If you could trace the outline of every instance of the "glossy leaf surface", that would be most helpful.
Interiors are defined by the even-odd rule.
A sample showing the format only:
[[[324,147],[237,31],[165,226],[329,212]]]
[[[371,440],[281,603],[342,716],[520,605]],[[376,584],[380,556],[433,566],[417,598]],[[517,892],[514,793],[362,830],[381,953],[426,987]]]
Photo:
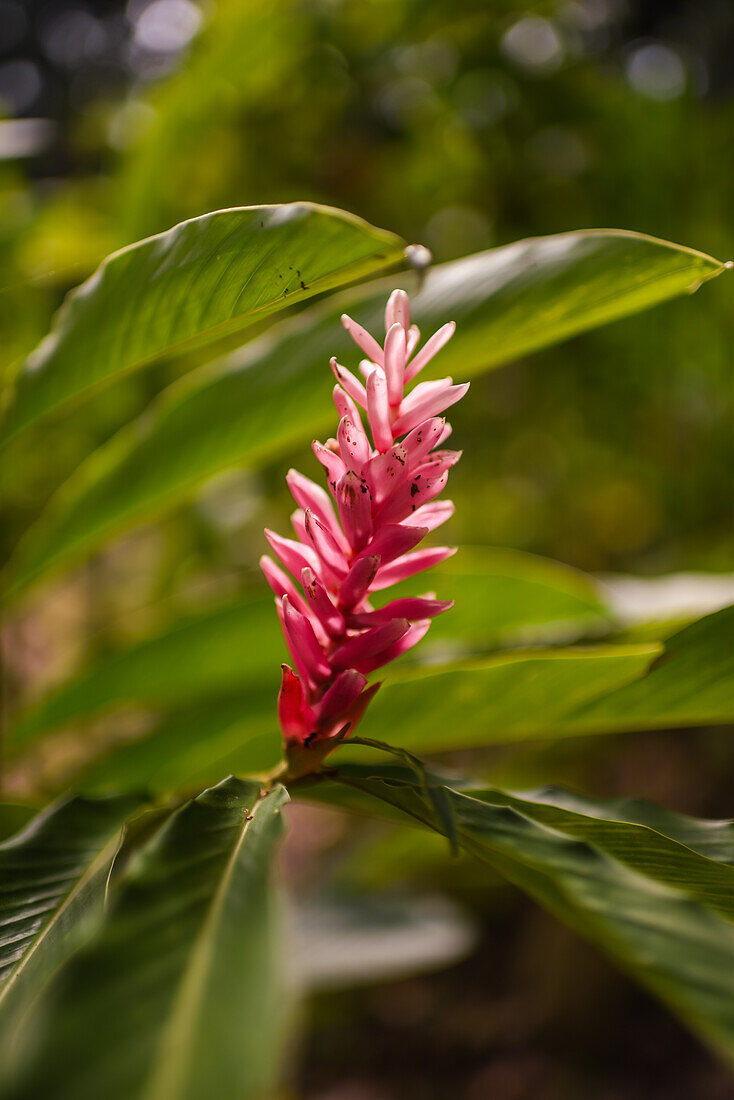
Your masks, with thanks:
[[[95,934],[58,975],[33,1020],[33,1042],[13,1080],[0,1095],[32,1098],[50,1094],[62,1100],[116,1100],[198,1100],[213,1096],[265,1096],[271,1093],[286,1015],[286,999],[278,980],[276,929],[268,872],[272,851],[282,830],[281,808],[287,797],[281,788],[261,798],[259,785],[230,778],[182,807],[132,858],[111,891],[107,914]]]
[[[413,314],[426,335],[451,318],[457,322],[456,334],[436,361],[435,371],[464,379],[595,326],[625,316],[692,289],[725,269],[713,258],[632,232],[589,231],[523,241],[432,268],[418,290],[414,274],[398,276],[294,319],[250,345],[215,374],[206,368],[169,388],[142,419],[122,431],[87,460],[61,490],[21,544],[7,579],[9,593],[16,593],[49,570],[56,570],[85,556],[117,532],[171,505],[218,471],[239,463],[254,465],[331,424],[329,356],[354,364],[358,357],[338,318],[345,307],[369,328],[380,331],[385,296],[396,283],[413,292]]]
[[[703,1038],[730,1059],[734,1057],[734,1003],[731,978],[734,959],[734,828],[730,822],[704,822],[682,817],[672,833],[701,842],[699,851],[649,826],[651,821],[672,823],[676,815],[628,803],[624,821],[615,820],[615,805],[584,798],[582,814],[574,797],[557,790],[519,797],[499,790],[453,791],[444,787],[452,803],[460,846],[487,863],[612,957],[629,974],[650,989]],[[345,784],[377,797],[440,832],[441,822],[408,775],[377,766],[341,768]]]
[[[142,799],[133,795],[70,798],[50,807],[30,821],[21,831],[0,845],[0,1033],[7,1027],[11,1017],[51,974],[75,944],[84,920],[101,908],[107,873],[120,841],[123,822],[141,805]]]
[[[14,402],[0,431],[0,444],[51,410],[89,389],[160,357],[210,343],[242,330],[284,307],[389,266],[402,258],[403,241],[341,211],[304,202],[217,211],[182,223],[162,233],[126,247],[107,258],[90,279],[68,297],[50,333],[31,356],[17,379]]]

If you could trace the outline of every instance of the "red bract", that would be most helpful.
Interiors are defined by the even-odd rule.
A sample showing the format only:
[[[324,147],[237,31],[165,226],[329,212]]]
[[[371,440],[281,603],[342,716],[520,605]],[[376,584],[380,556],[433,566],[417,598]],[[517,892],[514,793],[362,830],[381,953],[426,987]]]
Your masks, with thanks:
[[[404,653],[424,636],[433,618],[453,605],[430,597],[401,598],[375,609],[369,596],[432,566],[454,553],[450,548],[415,549],[421,540],[453,514],[453,503],[437,500],[460,453],[440,448],[452,430],[440,414],[465,394],[469,384],[454,385],[451,378],[419,383],[406,394],[406,387],[453,335],[454,323],[445,325],[416,353],[420,332],[410,321],[409,297],[403,290],[395,290],[386,305],[384,346],[345,314],[343,324],[367,358],[359,364],[365,383],[333,359],[330,364],[338,382],[333,400],[340,418],[335,439],[313,444],[314,454],[325,469],[329,493],[293,469],[286,478],[298,508],[292,518],[296,541],[265,530],[269,544],[292,578],[267,556],[260,559],[264,574],[275,595],[279,618],[295,670],[285,664],[277,709],[292,773],[299,774],[313,769],[340,738],[353,730],[379,685],[367,686],[366,675]]]

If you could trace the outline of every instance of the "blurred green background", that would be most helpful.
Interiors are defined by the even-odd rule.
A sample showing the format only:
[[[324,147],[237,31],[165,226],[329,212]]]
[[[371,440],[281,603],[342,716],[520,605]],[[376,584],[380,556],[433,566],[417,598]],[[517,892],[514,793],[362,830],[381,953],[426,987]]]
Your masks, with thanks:
[[[734,164],[734,9],[728,0],[668,3],[579,0],[558,3],[464,0],[214,0],[0,1],[0,363],[6,380],[44,332],[63,295],[113,249],[205,211],[228,206],[307,199],[341,206],[432,250],[438,262],[530,235],[605,226],[640,230],[729,259],[734,252],[731,205]],[[734,328],[727,280],[718,280],[689,302],[681,299],[478,379],[451,419],[466,460],[452,473],[452,541],[532,550],[594,572],[731,571],[734,567],[734,373],[730,367]],[[734,1096],[725,1076],[667,1018],[556,927],[503,890],[489,904],[476,898],[471,874],[428,856],[425,879],[463,897],[492,931],[471,963],[438,977],[319,1000],[303,1068],[303,1095],[324,1100],[383,1100],[401,1096],[665,1098]],[[311,472],[310,458],[300,451],[262,472],[223,474],[175,513],[134,532],[27,602],[6,628],[7,706],[28,702],[90,660],[214,599],[255,585],[263,523],[282,528],[289,510],[282,474],[293,463]],[[512,779],[580,778],[598,791],[633,790],[694,812],[731,813],[729,734],[700,732],[539,749],[528,746],[495,761]],[[165,362],[109,388],[23,438],[4,457],[1,531],[3,560],[42,504],[88,452],[142,410],[178,368]],[[33,772],[10,775],[8,789],[20,797],[46,781],[50,790],[81,751],[73,730]],[[302,811],[302,842],[318,869],[345,828]],[[444,1003],[463,1005],[451,1022],[443,1018]],[[657,1052],[676,1042],[673,1061]]]

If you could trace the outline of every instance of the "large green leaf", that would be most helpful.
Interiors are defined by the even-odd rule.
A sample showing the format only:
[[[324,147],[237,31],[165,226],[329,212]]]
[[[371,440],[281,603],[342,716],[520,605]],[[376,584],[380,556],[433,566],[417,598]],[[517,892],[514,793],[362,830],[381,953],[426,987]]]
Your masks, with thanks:
[[[281,808],[288,797],[281,787],[261,798],[259,785],[231,778],[186,804],[134,855],[112,889],[107,914],[93,936],[57,975],[33,1020],[32,1040],[3,1095],[17,1100],[51,1096],[61,1100],[205,1100],[210,1097],[270,1097],[286,1015],[286,1000],[278,978],[278,949],[269,868],[273,848],[282,830]]]
[[[414,595],[427,586],[436,591],[439,598],[455,601],[452,609],[432,621],[430,631],[417,654],[448,653],[481,653],[495,647],[520,643],[566,641],[590,630],[596,631],[609,621],[610,614],[597,585],[591,577],[558,562],[522,551],[474,546],[462,546],[457,554],[420,579],[412,578],[381,594],[384,602],[402,596]]]
[[[31,422],[84,391],[160,357],[209,343],[242,330],[281,308],[384,268],[402,259],[403,241],[339,210],[304,203],[221,210],[182,223],[167,231],[127,247],[108,257],[90,279],[68,297],[49,336],[37,348],[18,377],[14,401],[0,433],[0,442],[6,441]]]
[[[663,643],[519,649],[445,665],[394,667],[361,723],[360,732],[384,740],[386,729],[401,746],[423,752],[482,746],[504,742],[640,728],[724,724],[734,721],[734,655],[731,646],[734,607],[703,618]],[[236,640],[239,626],[234,615],[230,631],[208,641],[206,616],[173,631],[170,659],[165,635],[98,666],[99,696],[91,673],[48,699],[44,710],[29,715],[11,743],[18,745],[76,714],[85,715],[84,694],[88,687],[94,710],[102,700],[176,703],[176,708],[140,740],[112,748],[105,757],[87,768],[84,781],[95,787],[152,782],[155,790],[172,791],[215,779],[228,771],[265,771],[276,763],[279,751],[274,708],[280,640],[276,629],[263,622],[264,633],[249,668],[245,658],[253,640],[242,632],[243,648],[232,662],[225,655],[221,680],[206,658],[207,645],[215,658]],[[198,659],[204,664],[200,689],[193,683]],[[149,668],[151,681],[146,688],[139,677]],[[454,613],[461,624],[462,612],[458,607],[444,617],[448,622]],[[467,574],[466,602],[471,600],[471,574]],[[475,608],[470,605],[469,624],[475,619]],[[457,641],[448,634],[439,644]]]
[[[734,1058],[734,827],[728,822],[696,822],[682,818],[679,832],[689,840],[710,832],[715,839],[698,851],[648,826],[659,814],[653,806],[641,813],[642,822],[614,820],[615,806],[584,800],[585,814],[563,805],[563,792],[517,797],[499,790],[458,791],[442,788],[449,799],[461,847],[490,865],[611,956],[615,961],[669,1005],[683,1020],[729,1059]],[[443,828],[431,805],[407,773],[378,766],[340,768],[342,782],[378,798],[440,832]],[[660,811],[662,821],[676,817]]]
[[[8,740],[15,747],[57,727],[120,704],[179,705],[218,694],[266,688],[272,703],[279,683],[279,663],[286,654],[269,594],[266,598],[240,598],[227,605],[176,623],[135,646],[107,655],[71,681],[59,687],[16,722]],[[520,635],[527,641],[534,629],[546,640],[554,628],[564,634],[603,621],[604,610],[591,579],[567,567],[526,553],[471,547],[433,572],[431,582],[443,598],[456,600],[455,607],[434,622],[422,652],[445,652],[449,645],[454,652],[481,651]],[[391,596],[418,592],[414,579],[392,592]]]
[[[56,968],[76,943],[82,919],[101,907],[106,876],[119,842],[123,821],[141,805],[141,799],[133,795],[104,797],[76,797],[65,800],[38,815],[18,834],[0,845],[0,1022],[5,1030],[31,994]]]
[[[516,739],[553,735],[567,711],[640,675],[659,652],[659,646],[598,646],[587,649],[528,650],[437,670],[398,671],[383,686],[360,724],[360,733],[382,739],[389,728],[391,739],[405,747],[425,752],[478,746]],[[138,740],[112,748],[103,758],[91,764],[77,780],[90,790],[147,782],[155,792],[168,793],[206,783],[228,773],[266,772],[279,761],[280,745],[275,709],[278,665],[274,666],[271,682],[238,695],[208,701],[170,713]]]
[[[380,691],[360,727],[367,736],[384,738],[386,728],[400,744],[421,751],[481,745],[527,738],[603,733],[648,728],[692,727],[709,724],[725,725],[734,722],[734,605],[694,622],[661,643],[620,646],[517,651],[478,661],[464,661],[442,668],[404,669]]]
[[[423,752],[472,747],[522,739],[550,736],[565,732],[568,717],[586,703],[640,677],[660,652],[660,646],[652,645],[602,645],[585,648],[523,649],[478,660],[463,661],[449,666],[408,669],[383,686],[360,724],[360,734],[384,740],[388,738],[412,750]]]
[[[504,742],[651,727],[659,728],[734,723],[734,607],[706,617],[662,643],[546,649],[522,649],[447,666],[399,667],[389,676],[361,722],[359,733],[381,739],[388,737],[403,747],[424,752],[476,747]],[[271,683],[237,697],[217,700],[169,718],[139,742],[118,747],[87,772],[89,783],[113,785],[118,768],[131,786],[149,780],[165,792],[235,770],[265,771],[277,762],[279,741],[274,715],[275,677]]]
[[[569,716],[568,727],[574,731],[586,732],[734,723],[734,604],[693,622],[666,639],[664,652],[647,675],[609,694],[587,703]]]
[[[329,355],[355,361],[359,355],[337,320],[345,307],[369,327],[379,331],[386,293],[397,282],[414,292],[414,316],[426,332],[452,318],[458,321],[456,335],[437,359],[434,370],[466,378],[574,334],[637,311],[698,286],[724,269],[721,263],[709,257],[637,234],[613,231],[589,231],[528,240],[432,268],[420,286],[411,273],[386,281],[285,323],[245,349],[214,374],[205,368],[169,388],[139,422],[129,426],[91,456],[61,490],[18,550],[7,581],[9,593],[17,593],[41,575],[82,558],[120,530],[170,506],[216,472],[239,463],[255,464],[331,424]]]

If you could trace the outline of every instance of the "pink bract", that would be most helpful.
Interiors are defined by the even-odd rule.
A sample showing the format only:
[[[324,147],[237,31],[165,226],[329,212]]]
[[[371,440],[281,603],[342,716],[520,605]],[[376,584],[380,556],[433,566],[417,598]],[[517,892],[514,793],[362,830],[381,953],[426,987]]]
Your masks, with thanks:
[[[330,364],[338,382],[332,394],[340,418],[335,438],[313,445],[314,454],[325,469],[328,492],[293,469],[286,478],[297,507],[292,518],[296,539],[284,538],[266,529],[267,540],[288,574],[266,555],[260,560],[263,572],[276,597],[277,611],[294,668],[284,664],[278,704],[279,719],[292,772],[304,773],[319,763],[336,742],[354,729],[379,684],[368,686],[366,676],[408,650],[424,636],[432,618],[453,606],[430,596],[399,598],[378,608],[371,603],[371,595],[444,560],[455,551],[446,547],[415,549],[425,536],[454,514],[452,502],[437,500],[460,453],[440,448],[452,430],[440,414],[466,394],[469,384],[454,385],[450,377],[406,387],[454,334],[454,322],[444,325],[418,351],[419,329],[410,323],[409,298],[403,290],[394,290],[385,310],[385,337],[383,346],[346,314],[341,321],[367,359],[359,363],[364,382],[333,358]]]

